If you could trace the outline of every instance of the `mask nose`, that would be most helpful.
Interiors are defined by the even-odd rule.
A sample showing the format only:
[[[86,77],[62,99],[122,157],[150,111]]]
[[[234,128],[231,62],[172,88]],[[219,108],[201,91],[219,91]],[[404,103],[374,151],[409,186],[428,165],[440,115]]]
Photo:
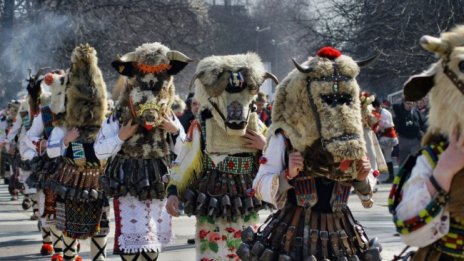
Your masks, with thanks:
[[[228,114],[227,115],[227,120],[230,121],[242,121],[244,120],[243,113],[243,107],[241,103],[237,101],[233,101],[232,103],[228,105],[227,110]]]

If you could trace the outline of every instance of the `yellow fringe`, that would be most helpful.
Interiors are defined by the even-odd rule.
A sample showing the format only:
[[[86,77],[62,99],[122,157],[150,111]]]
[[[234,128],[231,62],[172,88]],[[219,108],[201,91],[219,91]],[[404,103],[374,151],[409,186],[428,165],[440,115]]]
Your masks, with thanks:
[[[184,192],[187,187],[193,182],[200,177],[203,168],[202,163],[201,136],[200,126],[192,123],[192,125],[186,140],[183,145],[181,151],[174,162],[173,166],[171,169],[171,178],[168,187],[171,185],[176,185],[179,197],[183,197]]]

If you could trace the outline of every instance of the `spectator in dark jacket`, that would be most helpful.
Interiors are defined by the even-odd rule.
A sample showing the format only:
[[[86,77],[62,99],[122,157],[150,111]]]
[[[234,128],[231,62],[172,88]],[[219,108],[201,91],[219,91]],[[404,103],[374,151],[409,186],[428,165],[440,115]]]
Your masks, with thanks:
[[[394,119],[395,127],[399,137],[399,163],[401,164],[407,157],[411,153],[415,153],[420,147],[420,141],[422,137],[426,130],[426,121],[416,107],[415,107],[413,102],[407,101],[403,101],[402,104],[396,104],[392,107],[395,115]]]

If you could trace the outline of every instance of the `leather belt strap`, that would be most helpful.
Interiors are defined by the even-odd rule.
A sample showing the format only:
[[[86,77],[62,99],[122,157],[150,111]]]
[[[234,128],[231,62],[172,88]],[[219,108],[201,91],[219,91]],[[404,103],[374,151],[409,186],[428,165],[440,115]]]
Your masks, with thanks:
[[[296,231],[301,215],[301,213],[303,209],[302,207],[297,207],[295,211],[292,219],[291,224],[288,228],[285,236],[284,251],[288,253],[290,250],[291,244],[296,233]]]
[[[311,255],[309,247],[310,247],[310,232],[311,212],[311,208],[306,208],[305,211],[305,217],[303,233],[303,256],[309,256]]]
[[[346,230],[348,238],[350,245],[350,247],[353,251],[353,255],[356,254],[356,249],[354,249],[356,238],[354,230],[355,228],[351,226],[348,222],[346,217],[344,217],[341,219],[345,232]],[[346,214],[344,211],[343,213],[346,215]]]
[[[264,224],[271,220],[269,224],[263,229],[261,233],[260,234],[258,230],[258,236],[261,238],[267,238],[272,231],[273,231],[275,226],[278,225],[288,211],[288,210],[294,205],[286,203],[288,204],[281,210],[275,214],[274,215],[270,215],[268,218],[264,223]],[[271,218],[273,217],[278,214],[278,216],[274,219]]]
[[[328,231],[326,230],[327,222],[327,214],[323,213],[321,213],[320,235],[321,241],[323,258],[325,259],[329,257],[328,254],[328,242],[329,238],[328,235]]]
[[[346,231],[342,228],[341,224],[341,220],[342,220],[345,218],[341,215],[337,215],[335,218],[335,227],[338,232],[338,234],[342,247],[347,255],[350,256],[354,255],[353,254],[353,252],[350,246],[350,244],[348,240],[348,236]]]
[[[316,256],[317,252],[317,246],[319,234],[318,227],[318,221],[319,217],[318,213],[311,212],[311,222],[310,237],[311,241],[310,248],[310,254],[314,256]]]
[[[327,219],[327,225],[329,233],[329,236],[332,248],[334,250],[334,254],[337,256],[339,255],[340,251],[339,252],[338,234],[335,230],[334,227],[334,214],[328,214],[326,215]]]
[[[282,211],[286,213],[282,221],[282,222],[279,223],[277,228],[272,233],[270,241],[273,248],[276,249],[280,249],[281,247],[282,240],[284,236],[285,231],[286,232],[289,225],[288,225],[291,220],[293,216],[291,211]]]

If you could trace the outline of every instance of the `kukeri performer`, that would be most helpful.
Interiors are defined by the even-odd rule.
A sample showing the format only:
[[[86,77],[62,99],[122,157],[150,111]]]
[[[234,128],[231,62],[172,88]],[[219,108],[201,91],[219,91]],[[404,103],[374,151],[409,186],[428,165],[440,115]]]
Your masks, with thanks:
[[[115,234],[114,253],[121,255],[122,260],[156,260],[163,245],[171,241],[171,218],[165,210],[166,185],[169,179],[169,168],[171,161],[170,155],[175,149],[170,146],[169,138],[178,133],[178,138],[182,139],[185,134],[181,124],[171,111],[171,107],[175,94],[174,75],[181,71],[191,61],[187,56],[156,42],[144,44],[114,61],[112,65],[124,78],[120,81],[122,90],[113,114],[103,124],[94,147],[97,157],[101,159],[109,159],[102,182],[109,196],[113,196],[115,219]]]
[[[258,173],[253,183],[257,197],[275,205],[280,210],[274,214],[255,233],[251,227],[242,232],[243,243],[237,252],[241,260],[380,260],[380,246],[373,240],[369,241],[364,229],[354,218],[347,204],[349,194],[352,187],[360,197],[364,207],[372,207],[372,186],[366,177],[372,171],[366,156],[366,149],[363,134],[358,85],[355,78],[359,72],[359,67],[371,60],[356,62],[333,47],[324,47],[318,51],[316,55],[301,65],[294,61],[296,68],[278,85],[273,107],[272,117],[273,121],[268,131],[268,141]]]
[[[237,260],[236,251],[241,242],[240,236],[244,227],[256,225],[259,220],[257,212],[264,207],[261,201],[256,199],[252,187],[252,181],[257,172],[259,154],[265,143],[263,133],[266,127],[260,120],[255,110],[254,101],[261,85],[266,79],[271,78],[277,82],[276,77],[266,72],[259,56],[253,53],[223,56],[212,56],[202,59],[199,63],[193,80],[196,86],[195,97],[201,104],[199,119],[193,121],[188,132],[188,137],[175,162],[176,166],[173,169],[172,181],[168,189],[169,193],[167,208],[171,215],[177,216],[178,204],[178,195],[185,204],[185,214],[196,216],[196,260]]]
[[[63,232],[64,251],[63,260],[77,260],[77,240],[91,238],[90,246],[92,260],[105,260],[107,235],[109,231],[108,214],[108,201],[99,184],[99,178],[103,171],[105,162],[98,159],[95,154],[93,145],[101,124],[105,117],[107,103],[106,96],[106,86],[99,68],[95,49],[87,44],[75,47],[71,56],[71,66],[60,83],[60,87],[56,89],[60,95],[61,101],[57,106],[65,112],[63,120],[56,123],[48,140],[47,153],[50,158],[62,157],[63,161],[53,178],[51,186],[58,195],[56,206],[56,227]]]
[[[429,127],[422,141],[423,148],[417,153],[406,160],[395,177],[389,200],[390,209],[392,213],[397,230],[406,244],[419,247],[416,253],[410,252],[407,257],[412,256],[411,261],[464,260],[464,159],[464,64],[463,60],[464,48],[464,25],[459,25],[450,31],[442,33],[440,38],[429,36],[423,36],[420,41],[422,48],[434,54],[440,59],[426,71],[409,79],[404,86],[405,101],[418,101],[428,94],[430,99],[430,109],[428,117]]]

